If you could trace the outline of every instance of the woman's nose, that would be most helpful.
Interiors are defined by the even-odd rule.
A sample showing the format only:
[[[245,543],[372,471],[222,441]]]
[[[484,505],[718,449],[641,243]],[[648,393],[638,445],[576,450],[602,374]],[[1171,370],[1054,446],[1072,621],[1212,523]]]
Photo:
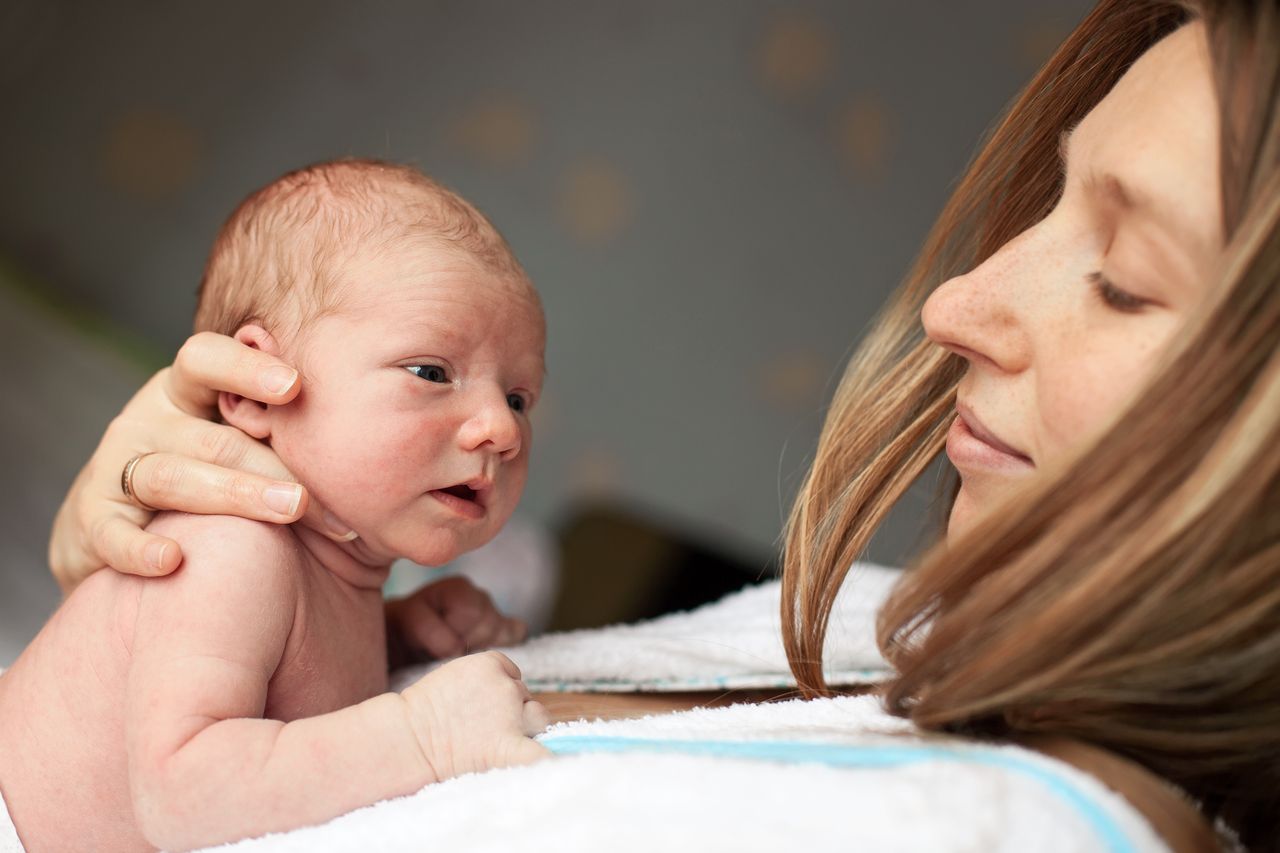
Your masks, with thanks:
[[[459,440],[463,450],[485,450],[497,454],[505,462],[520,454],[523,438],[521,425],[516,414],[509,406],[505,393],[487,393],[480,407],[466,419],[459,431]]]
[[[1018,287],[1016,267],[1000,257],[1000,252],[972,271],[946,281],[931,294],[922,310],[922,320],[926,333],[931,340],[965,358],[974,366],[983,365],[1011,374],[1020,372],[1030,366],[1031,350],[1025,316],[1021,316],[1018,306]]]

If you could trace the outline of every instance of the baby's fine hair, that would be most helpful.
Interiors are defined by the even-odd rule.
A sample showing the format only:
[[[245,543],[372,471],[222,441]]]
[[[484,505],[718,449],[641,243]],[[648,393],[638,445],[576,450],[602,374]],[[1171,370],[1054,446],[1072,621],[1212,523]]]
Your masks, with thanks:
[[[528,280],[510,248],[494,226],[469,203],[413,167],[368,159],[344,159],[311,165],[288,173],[252,194],[239,205],[217,234],[200,284],[193,329],[231,335],[247,323],[256,322],[271,328],[290,320],[298,326],[334,308],[340,296],[336,274],[357,251],[380,251],[406,239],[429,237],[462,252],[504,278],[522,282]]]

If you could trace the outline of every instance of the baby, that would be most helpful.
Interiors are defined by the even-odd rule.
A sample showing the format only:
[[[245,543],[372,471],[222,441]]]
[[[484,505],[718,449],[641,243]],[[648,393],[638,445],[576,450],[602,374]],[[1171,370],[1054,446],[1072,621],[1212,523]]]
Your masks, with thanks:
[[[224,421],[267,443],[316,498],[355,532],[339,543],[302,526],[285,527],[228,517],[160,514],[151,529],[180,541],[186,561],[174,575],[156,580],[98,571],[72,594],[0,682],[0,791],[27,850],[191,848],[305,825],[469,771],[536,760],[546,752],[528,737],[547,725],[545,710],[531,699],[513,663],[494,651],[448,662],[399,694],[387,692],[387,653],[381,588],[394,558],[436,566],[488,541],[509,518],[525,483],[531,438],[530,415],[543,379],[544,322],[537,295],[503,239],[475,208],[411,168],[366,161],[338,161],[295,171],[254,194],[234,213],[217,238],[202,285],[195,323],[286,359],[302,372],[302,391],[292,403],[272,408],[225,392],[218,402]],[[422,618],[439,620],[447,588],[416,600]]]

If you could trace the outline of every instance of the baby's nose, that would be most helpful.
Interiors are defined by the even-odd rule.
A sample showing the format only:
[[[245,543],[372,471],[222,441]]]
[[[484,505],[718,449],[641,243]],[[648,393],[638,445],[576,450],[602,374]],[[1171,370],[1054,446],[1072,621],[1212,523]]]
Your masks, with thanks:
[[[489,402],[464,423],[459,436],[463,448],[467,450],[485,450],[497,454],[504,461],[510,460],[519,454],[522,447],[522,432],[517,413],[512,410],[502,394],[499,404]]]

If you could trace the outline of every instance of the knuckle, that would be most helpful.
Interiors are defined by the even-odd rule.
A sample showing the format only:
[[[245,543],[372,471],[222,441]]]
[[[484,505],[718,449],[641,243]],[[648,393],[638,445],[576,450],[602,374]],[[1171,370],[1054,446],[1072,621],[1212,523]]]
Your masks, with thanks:
[[[255,490],[253,482],[245,476],[236,473],[224,478],[222,486],[223,495],[229,505],[251,505]]]
[[[470,583],[468,579],[459,575],[451,575],[437,582],[442,591],[446,591],[452,595],[465,594]]]
[[[241,441],[242,435],[233,427],[222,425],[210,425],[200,421],[198,442],[204,458],[224,467],[240,467],[244,460],[246,449]]]
[[[197,358],[197,351],[200,346],[200,338],[203,333],[199,333],[186,339],[176,353],[171,369],[181,375],[189,372],[193,359]]]
[[[144,476],[139,479],[135,468],[135,479],[144,484],[148,492],[147,497],[172,496],[178,492],[184,479],[183,467],[177,459],[150,456],[137,465],[144,468]],[[155,500],[147,500],[145,496],[144,501],[155,506]]]
[[[173,362],[173,369],[180,373],[187,373],[200,361],[204,350],[209,346],[211,338],[216,337],[212,332],[202,331],[194,334],[187,338],[180,347]]]
[[[122,413],[113,417],[104,430],[102,444],[113,444],[118,442],[122,438],[121,433],[127,433],[128,428],[126,416]]]
[[[128,563],[140,555],[135,553],[130,549],[121,549],[116,537],[113,533],[113,526],[111,517],[104,517],[95,522],[92,529],[91,540],[100,560],[105,564],[121,568],[121,564]]]
[[[106,519],[99,519],[88,528],[89,539],[93,546],[100,554],[107,555],[109,543],[108,527]]]

